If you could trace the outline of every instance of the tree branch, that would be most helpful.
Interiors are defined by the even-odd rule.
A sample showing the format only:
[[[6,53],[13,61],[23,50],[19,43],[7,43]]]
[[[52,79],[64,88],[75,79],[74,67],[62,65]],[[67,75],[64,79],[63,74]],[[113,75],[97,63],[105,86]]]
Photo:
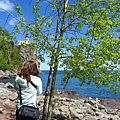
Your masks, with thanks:
[[[8,13],[14,18],[18,21],[21,22],[21,21],[8,11],[2,8],[0,8],[1,9],[4,11],[6,11]]]
[[[9,13],[5,22],[4,27],[4,29],[7,22],[10,15]]]

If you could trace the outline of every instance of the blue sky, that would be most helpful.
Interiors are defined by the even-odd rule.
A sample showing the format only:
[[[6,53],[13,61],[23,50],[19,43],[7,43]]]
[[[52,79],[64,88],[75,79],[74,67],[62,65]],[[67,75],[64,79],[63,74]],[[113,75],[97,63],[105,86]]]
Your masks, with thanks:
[[[14,8],[14,4],[19,4],[17,5],[21,6],[21,11],[23,12],[25,21],[28,22],[29,22],[33,21],[33,17],[34,17],[32,13],[32,5],[34,4],[35,0],[25,0],[23,3],[23,0],[0,0],[0,21],[1,19],[0,26],[1,26],[5,29],[6,29],[11,32],[13,30],[14,24],[15,26],[18,21],[10,15],[8,18],[9,13],[7,12],[9,12],[15,17],[18,19],[19,19],[19,15],[18,17]],[[47,4],[47,2],[45,2],[45,0],[41,0],[42,1],[40,5],[40,11],[41,13],[39,14],[43,15],[44,14],[44,10],[46,9],[44,9]],[[18,38],[16,39],[24,39],[24,36],[20,35],[15,36]],[[5,9],[7,11],[5,11],[1,9]],[[46,0],[47,1],[53,1],[51,0]]]
[[[14,25],[16,25],[18,21],[10,15],[8,14],[10,13],[15,17],[18,19],[19,19],[19,17],[16,13],[15,9],[14,8],[14,4],[19,4],[17,5],[21,6],[21,11],[23,12],[25,21],[27,22],[31,22],[32,21],[34,16],[33,17],[32,10],[32,5],[34,4],[35,0],[0,0],[0,26],[2,26],[4,30],[5,29],[6,29],[11,33],[13,30]],[[44,14],[45,6],[47,6],[48,5],[46,1],[50,2],[53,0],[41,0],[43,1],[40,5],[40,14],[42,15]],[[48,67],[47,63],[41,63],[41,65],[40,69],[43,70],[49,70],[49,65]],[[17,34],[16,36],[17,40],[24,40],[24,35],[20,34]],[[45,58],[47,59],[46,55]],[[4,11],[5,10],[7,11]]]
[[[14,24],[15,26],[18,21],[10,15],[8,14],[10,13],[15,17],[18,19],[19,19],[19,17],[16,13],[15,9],[14,8],[14,4],[19,4],[17,5],[21,6],[21,11],[23,12],[25,21],[29,23],[29,22],[33,21],[34,15],[33,17],[32,10],[32,5],[34,4],[35,0],[23,0],[25,1],[21,0],[0,0],[0,26],[4,27],[3,28],[3,29],[7,29],[10,32],[12,32],[14,26]],[[46,6],[49,4],[47,3],[53,1],[51,0],[40,0],[42,1],[39,7],[40,7],[40,14],[43,15],[44,15]],[[41,68],[39,69],[44,70],[48,70],[49,68],[48,64],[47,66],[47,60],[46,63],[41,63]],[[24,35],[20,34],[17,34],[16,36],[17,40],[24,40]],[[45,55],[45,59],[47,59],[48,61],[48,59]],[[58,68],[61,69],[63,68]],[[4,11],[5,10],[7,11]]]

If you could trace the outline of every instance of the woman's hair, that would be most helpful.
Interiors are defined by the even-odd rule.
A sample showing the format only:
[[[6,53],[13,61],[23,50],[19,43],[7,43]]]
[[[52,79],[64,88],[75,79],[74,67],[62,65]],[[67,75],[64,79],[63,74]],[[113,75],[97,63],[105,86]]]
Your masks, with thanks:
[[[39,76],[39,70],[38,70],[36,62],[32,61],[27,61],[23,66],[19,74],[17,75],[20,77],[24,77],[22,78],[27,80],[27,85],[31,80],[30,74],[31,75],[40,77]]]

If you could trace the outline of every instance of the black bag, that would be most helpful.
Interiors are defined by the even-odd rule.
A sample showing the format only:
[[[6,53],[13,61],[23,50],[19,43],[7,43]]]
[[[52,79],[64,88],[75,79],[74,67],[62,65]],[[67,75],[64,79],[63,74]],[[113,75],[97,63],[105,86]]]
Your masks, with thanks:
[[[34,107],[32,106],[22,105],[22,101],[21,92],[21,87],[19,84],[20,96],[20,105],[21,103],[22,107],[16,111],[16,119],[19,120],[24,120],[22,119],[31,120],[35,120],[39,119],[40,113],[39,108]],[[36,89],[37,87],[31,80],[30,82]]]
[[[23,106],[19,109],[17,114],[19,118],[20,117],[29,118],[35,120],[39,119],[40,113],[38,108],[32,107],[33,106],[21,105]]]

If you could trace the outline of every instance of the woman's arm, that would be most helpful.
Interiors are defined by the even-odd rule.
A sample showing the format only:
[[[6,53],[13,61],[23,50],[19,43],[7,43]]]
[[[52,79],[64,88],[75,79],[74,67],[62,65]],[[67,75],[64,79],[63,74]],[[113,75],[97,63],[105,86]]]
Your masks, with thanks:
[[[37,95],[38,97],[41,93],[42,95],[42,83],[41,78],[38,79],[37,91]]]

